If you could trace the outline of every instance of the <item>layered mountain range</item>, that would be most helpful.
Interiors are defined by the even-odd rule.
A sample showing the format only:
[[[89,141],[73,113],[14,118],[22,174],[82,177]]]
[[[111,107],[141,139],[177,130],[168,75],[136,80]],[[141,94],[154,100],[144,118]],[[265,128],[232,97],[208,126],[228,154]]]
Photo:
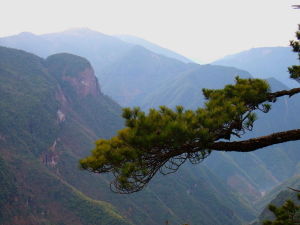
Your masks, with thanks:
[[[24,58],[31,56],[39,59],[43,73],[50,77],[48,82],[42,85],[36,81],[39,77],[31,77],[31,69],[22,66],[23,73],[29,76],[31,88],[27,87],[22,76],[5,76],[6,72],[0,73],[4,79],[12,79],[10,88],[0,95],[1,103],[13,102],[11,107],[5,107],[5,116],[11,115],[15,118],[22,118],[14,122],[3,122],[0,127],[14,129],[32,118],[40,118],[31,111],[27,112],[22,108],[14,108],[25,103],[27,94],[34,99],[42,95],[29,90],[47,90],[48,85],[54,90],[52,96],[47,93],[36,107],[38,115],[56,118],[48,121],[50,129],[42,130],[44,120],[27,125],[24,134],[17,130],[0,131],[0,141],[6,140],[8,135],[18,136],[21,144],[15,147],[12,141],[2,152],[10,152],[13,147],[17,154],[25,143],[28,147],[33,161],[77,191],[88,198],[111,203],[115,208],[109,207],[116,217],[125,223],[144,224],[163,224],[167,219],[170,223],[207,224],[240,224],[253,219],[256,212],[255,203],[270,189],[299,172],[299,155],[297,151],[300,142],[293,142],[274,146],[251,153],[214,153],[201,165],[196,166],[186,165],[175,174],[168,176],[157,176],[143,192],[127,196],[118,196],[110,192],[108,187],[111,176],[96,176],[77,170],[77,160],[86,155],[93,147],[92,143],[97,139],[110,137],[115,131],[123,126],[120,117],[121,108],[106,95],[110,96],[122,106],[141,106],[144,110],[161,105],[175,106],[180,105],[194,109],[203,105],[204,99],[201,92],[201,88],[221,88],[225,85],[234,81],[235,76],[248,77],[259,74],[272,75],[273,68],[267,66],[262,70],[255,71],[235,62],[240,56],[231,56],[232,62],[228,63],[221,60],[214,63],[224,65],[199,65],[191,62],[184,57],[135,38],[109,36],[86,29],[78,29],[55,34],[37,35],[27,33],[0,39],[0,44],[33,52],[46,60],[21,51],[3,48],[3,52],[15,51]],[[282,130],[296,128],[299,123],[299,96],[279,99],[268,114],[258,113],[259,119],[256,123],[254,131],[244,138],[267,134]],[[7,191],[16,189],[23,190],[12,178],[17,170],[11,170],[11,162],[5,157],[0,164],[4,168],[3,179],[8,186]],[[272,77],[269,81],[273,91],[287,89],[285,85]],[[14,55],[6,60],[4,65],[13,63],[7,70],[15,75]],[[276,48],[270,48],[265,60],[278,57]],[[249,63],[254,65],[261,60],[261,53],[249,58]],[[294,61],[287,57],[284,65],[279,66],[282,71],[286,70],[286,64],[292,65]],[[36,135],[52,135],[52,139],[47,136],[38,137],[40,141],[30,141]],[[60,52],[67,52],[85,57],[89,60],[69,54],[56,54]],[[33,214],[37,218],[47,219],[39,214]],[[6,210],[11,210],[10,205],[3,204]],[[101,84],[99,86],[91,65]],[[48,222],[57,223],[48,216]],[[99,219],[99,224],[111,224],[103,222]],[[82,224],[90,224],[82,219]],[[40,205],[46,209],[50,206]],[[102,218],[112,218],[109,215]],[[50,186],[49,193],[53,192]],[[228,65],[241,68],[228,67]]]

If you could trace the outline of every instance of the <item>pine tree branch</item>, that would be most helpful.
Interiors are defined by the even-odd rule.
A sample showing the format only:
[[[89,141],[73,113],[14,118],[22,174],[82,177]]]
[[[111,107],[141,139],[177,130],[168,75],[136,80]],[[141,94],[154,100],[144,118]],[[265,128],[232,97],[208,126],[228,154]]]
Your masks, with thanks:
[[[272,93],[269,93],[268,98],[269,101],[273,101],[271,100],[278,98],[276,97],[288,96],[290,97],[298,93],[300,93],[300,88],[295,88],[288,90],[284,90]]]
[[[298,192],[300,193],[300,190],[289,187],[286,187],[289,189],[293,191]]]
[[[294,129],[296,130],[292,130],[281,132],[275,133],[265,136],[263,136],[242,141],[227,142],[219,141],[221,142],[216,142],[210,145],[211,150],[222,151],[228,151],[245,152],[249,152],[265,147],[272,145],[290,141],[293,141],[300,140],[300,129]]]

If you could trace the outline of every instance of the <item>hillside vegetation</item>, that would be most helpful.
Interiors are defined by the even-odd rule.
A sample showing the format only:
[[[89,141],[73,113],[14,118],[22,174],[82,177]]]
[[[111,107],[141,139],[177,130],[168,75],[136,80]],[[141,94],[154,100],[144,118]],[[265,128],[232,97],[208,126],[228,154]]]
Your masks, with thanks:
[[[43,59],[26,52],[0,47],[0,94],[1,98],[0,105],[0,126],[1,158],[0,162],[1,172],[1,195],[0,202],[1,212],[0,223],[9,225],[14,224],[121,224],[129,224],[110,204],[89,198],[60,177],[60,156],[68,153],[62,149],[64,144],[63,138],[68,138],[60,133],[65,125],[72,124],[72,114],[67,97],[54,76],[48,73]],[[108,109],[103,109],[102,119],[107,119],[105,115],[112,116]],[[110,125],[112,127],[122,121],[115,115],[115,122]],[[115,108],[114,103],[107,99],[107,106],[111,105],[111,108]],[[65,115],[64,119],[60,118],[60,113]],[[104,136],[110,133],[102,130]]]

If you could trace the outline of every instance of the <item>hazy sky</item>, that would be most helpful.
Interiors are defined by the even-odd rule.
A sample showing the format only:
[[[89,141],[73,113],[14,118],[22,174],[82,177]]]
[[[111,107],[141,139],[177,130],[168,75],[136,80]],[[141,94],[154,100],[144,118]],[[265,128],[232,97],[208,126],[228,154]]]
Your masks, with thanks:
[[[269,46],[286,46],[293,37],[298,23],[300,23],[300,10],[291,9],[292,4],[300,4],[300,0],[180,0],[50,0],[0,0],[1,9],[0,18],[0,36],[5,36],[27,31],[39,34],[60,31],[71,28],[86,27],[108,34],[128,34],[135,35],[170,49],[201,62],[207,62],[225,55],[254,47]]]

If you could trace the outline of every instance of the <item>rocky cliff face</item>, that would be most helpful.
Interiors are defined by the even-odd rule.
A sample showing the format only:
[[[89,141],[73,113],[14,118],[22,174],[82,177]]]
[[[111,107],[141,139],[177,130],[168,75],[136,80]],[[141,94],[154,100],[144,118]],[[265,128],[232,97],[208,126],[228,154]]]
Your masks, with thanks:
[[[66,53],[61,53],[50,56],[46,59],[46,65],[49,72],[54,75],[59,82],[63,88],[67,85],[72,87],[73,91],[79,96],[76,97],[85,97],[89,95],[94,97],[102,95],[101,93],[98,82],[93,69],[89,62],[85,59],[81,57]]]
[[[78,188],[68,183],[64,172],[67,166],[78,172],[77,163],[79,156],[75,153],[87,154],[94,140],[99,137],[107,137],[114,132],[116,126],[120,127],[122,122],[118,115],[120,109],[115,103],[101,94],[97,82],[90,65],[87,61],[75,56],[53,58],[52,64],[34,55],[22,51],[0,47],[0,156],[0,185],[1,189],[0,198],[0,224],[6,225],[67,224],[85,225],[90,224],[118,224],[126,225],[130,224],[108,203],[91,199],[79,191]],[[92,114],[92,111],[99,112],[93,117],[98,117],[96,121],[92,121],[98,129],[94,130],[84,123],[90,118],[78,120],[81,114]],[[65,77],[71,76],[71,80],[65,79],[60,70],[65,73]],[[68,143],[73,143],[73,149],[69,147]],[[113,120],[110,124],[105,123],[109,119]],[[74,107],[81,104],[83,108]],[[87,96],[92,96],[88,102]],[[104,129],[100,124],[105,124]],[[71,66],[73,61],[75,67]],[[88,86],[92,90],[87,90]]]
[[[99,95],[100,93],[100,91],[97,79],[95,76],[94,71],[92,68],[87,68],[79,74],[79,78],[75,80],[74,87],[78,90],[78,94],[82,96],[92,95],[94,97]]]

